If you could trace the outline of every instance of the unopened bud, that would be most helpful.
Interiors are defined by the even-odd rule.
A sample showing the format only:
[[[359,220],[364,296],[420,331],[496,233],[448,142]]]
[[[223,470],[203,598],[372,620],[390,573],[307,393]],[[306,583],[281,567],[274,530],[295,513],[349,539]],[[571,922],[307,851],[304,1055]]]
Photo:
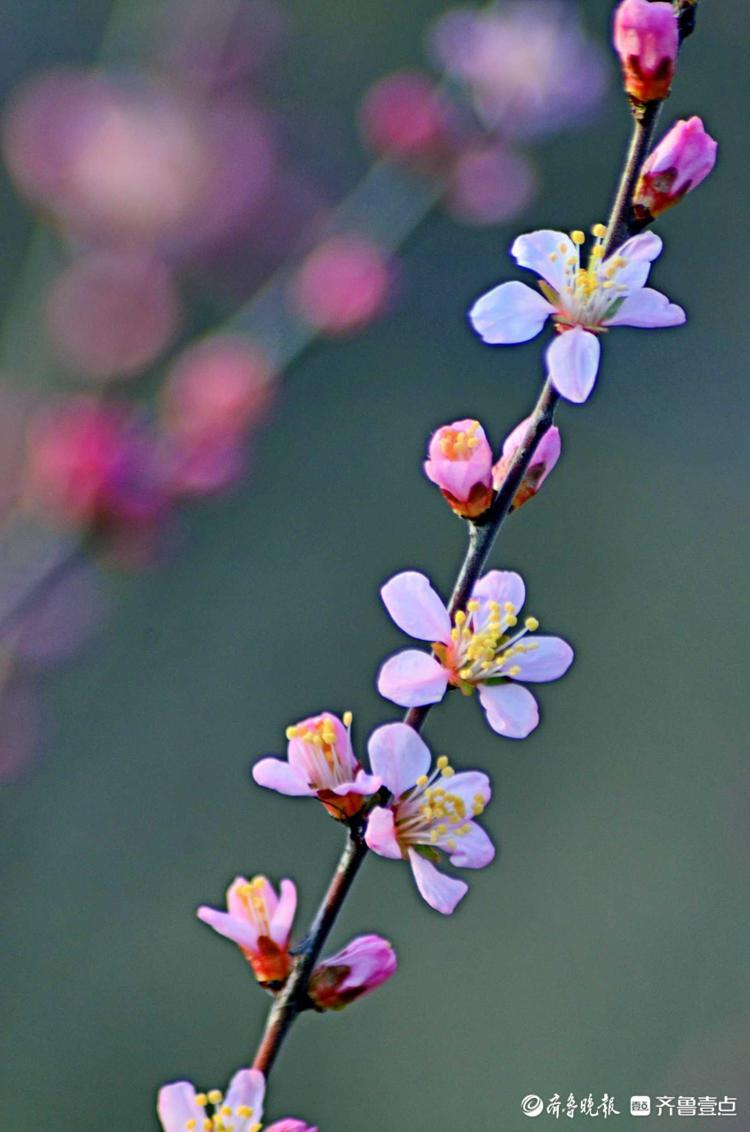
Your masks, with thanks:
[[[537,445],[512,503],[511,510],[517,509],[534,496],[540,489],[544,481],[558,462],[561,452],[561,438],[559,430],[556,426],[551,426],[546,432]],[[502,456],[493,468],[493,485],[496,491],[501,488],[513,459],[528,430],[531,418],[526,418],[509,434],[503,445]]]
[[[342,1009],[357,998],[374,990],[393,975],[397,968],[397,959],[391,944],[377,935],[366,935],[353,939],[343,950],[318,964],[311,977],[308,988],[308,995],[315,1009],[321,1011]]]
[[[456,513],[464,518],[474,518],[482,514],[492,503],[492,452],[483,429],[477,420],[465,419],[440,428],[433,434],[429,447],[429,457],[423,467],[429,479],[438,486],[449,505]]]
[[[700,118],[695,116],[687,120],[678,121],[651,153],[644,164],[633,198],[633,206],[637,216],[648,219],[656,217],[679,202],[685,194],[698,186],[711,173],[716,161],[717,143],[706,131]]]
[[[645,0],[623,0],[615,12],[614,31],[614,46],[620,57],[626,92],[641,103],[666,98],[669,93],[675,69],[679,45],[679,31],[677,14],[671,3]]]

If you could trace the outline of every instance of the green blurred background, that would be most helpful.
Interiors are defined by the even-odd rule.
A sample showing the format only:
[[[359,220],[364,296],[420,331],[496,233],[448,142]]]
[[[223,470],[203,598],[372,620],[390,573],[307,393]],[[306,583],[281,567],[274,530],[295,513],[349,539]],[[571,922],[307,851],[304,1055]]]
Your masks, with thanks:
[[[543,726],[523,745],[494,737],[473,704],[450,700],[430,717],[425,737],[460,765],[488,767],[497,793],[485,819],[501,851],[454,917],[444,920],[420,902],[404,867],[368,860],[332,942],[375,930],[396,942],[400,973],[383,991],[339,1016],[303,1018],[287,1043],[269,1092],[268,1115],[302,1115],[326,1132],[523,1129],[520,1101],[526,1093],[614,1095],[624,1126],[630,1093],[739,1096],[736,1128],[749,1129],[747,965],[746,563],[747,144],[748,21],[742,0],[706,1],[697,35],[686,47],[667,119],[699,112],[721,144],[721,162],[712,180],[659,225],[668,250],[653,279],[691,315],[680,331],[619,331],[607,340],[604,373],[588,407],[561,409],[564,459],[540,497],[505,527],[492,561],[525,574],[531,610],[577,646],[577,664],[563,683],[542,688]],[[395,311],[358,340],[314,346],[289,372],[272,426],[262,438],[252,477],[230,498],[189,513],[187,537],[172,562],[146,575],[109,575],[114,611],[106,630],[74,664],[48,678],[45,752],[2,796],[3,917],[0,1058],[1,1125],[17,1132],[154,1129],[154,1090],[175,1076],[217,1085],[253,1054],[267,1006],[237,952],[194,919],[198,902],[218,904],[235,872],[293,876],[301,888],[300,925],[309,920],[340,847],[341,831],[317,806],[261,792],[248,777],[255,756],[282,749],[285,724],[321,709],[353,709],[360,750],[371,727],[395,716],[373,689],[379,660],[403,643],[378,602],[378,586],[399,567],[419,567],[446,590],[463,551],[463,531],[419,472],[425,436],[443,421],[476,414],[498,441],[531,405],[540,375],[538,343],[501,352],[483,347],[465,326],[471,298],[514,270],[505,254],[511,229],[465,229],[436,214],[403,249],[403,290]],[[289,3],[296,29],[282,82],[350,145],[353,176],[367,165],[355,136],[355,106],[366,85],[383,72],[421,61],[424,25],[444,7],[433,0],[378,6],[358,0]],[[583,227],[604,217],[628,125],[615,93],[596,126],[552,141],[538,153],[544,191],[519,226]],[[4,1],[0,72],[5,88],[53,61],[92,61],[109,12],[104,2]],[[32,221],[8,187],[3,190],[1,283],[7,297],[19,270]],[[612,4],[587,0],[585,18],[605,36]]]

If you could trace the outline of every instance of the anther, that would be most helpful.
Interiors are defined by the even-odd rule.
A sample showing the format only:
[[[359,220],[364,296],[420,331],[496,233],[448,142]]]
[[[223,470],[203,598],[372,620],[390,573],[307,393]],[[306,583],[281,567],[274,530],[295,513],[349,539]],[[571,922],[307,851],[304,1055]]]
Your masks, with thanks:
[[[579,230],[575,230],[571,232],[571,238],[574,244],[579,246],[584,244],[586,239],[584,232]]]
[[[607,229],[605,225],[601,223],[598,223],[593,226],[591,230],[593,235],[598,239],[602,240],[606,237]]]
[[[200,1093],[195,1095],[195,1103],[200,1107],[204,1107],[208,1102],[208,1096],[204,1093]]]
[[[427,775],[420,775],[416,780],[416,786],[422,787],[426,785],[429,780]]]
[[[353,713],[348,710],[343,713],[343,722],[346,728],[351,727],[353,719]]]
[[[531,616],[526,618],[524,623],[527,630],[532,632],[537,630],[539,627],[539,622],[537,618]]]
[[[216,1089],[210,1091],[207,1095],[207,1099],[211,1104],[216,1105],[221,1104],[223,1099],[223,1095],[221,1091]]]

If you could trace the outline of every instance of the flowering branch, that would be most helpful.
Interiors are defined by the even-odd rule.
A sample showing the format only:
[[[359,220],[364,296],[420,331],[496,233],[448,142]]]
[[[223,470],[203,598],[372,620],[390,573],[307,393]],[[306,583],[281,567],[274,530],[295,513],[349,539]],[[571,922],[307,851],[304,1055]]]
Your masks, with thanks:
[[[252,1066],[267,1076],[296,1017],[304,1007],[308,981],[327,938],[335,923],[368,850],[364,835],[362,817],[350,821],[347,841],[330,884],[304,942],[297,949],[294,969],[271,1010]],[[560,394],[548,376],[528,421],[524,436],[516,449],[490,507],[478,518],[468,520],[468,546],[447,607],[450,617],[466,607],[502,525],[509,513],[535,452],[553,423]],[[652,144],[664,96],[644,102],[632,99],[633,127],[630,143],[602,244],[601,258],[607,258],[631,236],[643,230],[653,217],[636,216],[633,205],[634,193]],[[411,706],[404,716],[404,723],[419,734],[432,705]],[[680,20],[680,39],[692,31],[693,24]],[[682,3],[679,7],[680,15],[689,7],[694,18],[695,3]],[[381,791],[379,801],[388,801],[388,791]]]

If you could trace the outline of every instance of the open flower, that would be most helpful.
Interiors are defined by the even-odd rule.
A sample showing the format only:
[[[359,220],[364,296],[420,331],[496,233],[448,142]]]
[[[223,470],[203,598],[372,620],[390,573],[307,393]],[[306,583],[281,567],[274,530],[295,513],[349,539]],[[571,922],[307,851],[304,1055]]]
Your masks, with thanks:
[[[308,995],[317,1010],[340,1010],[356,999],[374,990],[393,975],[397,968],[397,959],[392,944],[377,935],[371,934],[357,937],[336,954],[323,960],[314,970],[308,986]]]
[[[552,317],[558,335],[547,350],[546,359],[550,378],[557,391],[567,399],[580,404],[587,399],[597,378],[600,356],[599,335],[612,326],[629,326],[647,328],[678,326],[686,320],[685,312],[661,293],[645,286],[651,266],[662,250],[662,240],[653,233],[643,233],[625,242],[615,253],[604,259],[605,226],[597,225],[592,229],[595,239],[586,268],[581,263],[581,248],[585,241],[584,232],[574,231],[570,236],[555,230],[541,230],[517,237],[510,251],[519,265],[540,274],[540,294],[518,280],[501,284],[480,297],[469,313],[471,323],[484,342],[497,346],[524,342],[538,335],[547,319]]]
[[[418,639],[433,642],[433,656],[418,650],[404,650],[383,663],[378,679],[378,690],[386,698],[406,708],[439,702],[450,685],[468,696],[477,690],[490,727],[508,738],[525,738],[539,723],[538,705],[532,693],[517,681],[545,682],[557,679],[567,671],[575,655],[569,644],[557,637],[527,637],[538,629],[539,621],[529,616],[518,630],[518,615],[525,599],[525,584],[516,572],[492,570],[478,581],[465,610],[457,610],[452,621],[445,605],[425,575],[410,570],[392,577],[380,592],[390,616],[403,631]],[[374,772],[381,775],[380,767],[371,759]]]
[[[423,467],[428,478],[439,487],[443,496],[453,510],[463,518],[473,518],[483,513],[492,503],[492,452],[481,424],[476,420],[464,419],[439,428],[430,439],[428,458]]]
[[[253,777],[258,784],[286,795],[318,797],[330,814],[338,820],[346,820],[361,810],[366,796],[375,793],[381,785],[379,780],[365,772],[353,752],[350,734],[352,717],[350,712],[345,713],[343,721],[331,713],[325,712],[320,715],[303,720],[287,729],[287,761],[273,757],[261,759],[253,769]]]
[[[157,1110],[164,1132],[260,1132],[265,1090],[265,1079],[263,1073],[254,1069],[243,1069],[234,1074],[225,1095],[217,1088],[199,1094],[190,1082],[180,1081],[163,1086],[159,1091]],[[318,1132],[301,1120],[286,1118],[266,1127],[265,1132]]]
[[[251,966],[259,983],[271,987],[282,985],[290,972],[292,963],[288,947],[297,901],[296,887],[291,880],[282,879],[278,897],[267,877],[257,876],[250,881],[240,875],[234,879],[226,893],[227,913],[205,906],[198,907],[197,916],[220,934],[236,943]]]
[[[535,448],[528,466],[512,502],[511,510],[517,509],[537,494],[547,477],[557,464],[562,450],[560,430],[553,424],[544,434]],[[527,417],[519,423],[505,439],[501,457],[493,468],[493,486],[496,491],[500,490],[516,453],[523,442],[529,427],[531,418]]]
[[[492,795],[488,775],[477,771],[455,773],[445,757],[437,759],[437,768],[430,773],[431,757],[428,747],[413,729],[403,723],[392,723],[379,728],[372,734],[368,746],[371,763],[392,796],[389,806],[374,808],[369,816],[365,837],[370,849],[384,857],[408,860],[419,892],[431,907],[444,914],[452,913],[469,888],[464,881],[444,875],[435,865],[441,851],[447,853],[451,864],[467,868],[481,868],[493,861],[495,850],[488,836],[475,820],[484,810]]]

